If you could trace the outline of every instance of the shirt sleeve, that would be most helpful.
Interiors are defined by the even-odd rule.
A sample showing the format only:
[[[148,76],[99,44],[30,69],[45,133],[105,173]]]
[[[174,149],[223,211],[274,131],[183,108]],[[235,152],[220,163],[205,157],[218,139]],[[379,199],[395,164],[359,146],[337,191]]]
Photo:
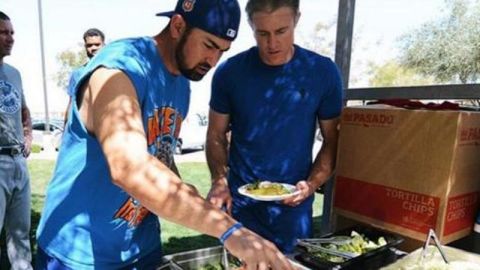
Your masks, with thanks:
[[[228,94],[229,89],[228,84],[228,76],[226,70],[226,66],[223,62],[216,70],[213,76],[211,86],[211,95],[209,104],[211,109],[219,113],[226,114],[230,114],[231,109]]]
[[[332,119],[340,116],[343,105],[344,94],[342,82],[340,73],[336,65],[330,59],[329,62],[326,80],[327,82],[325,92],[321,100],[317,113],[319,120],[325,120]]]
[[[17,69],[16,71],[18,78],[18,85],[20,89],[19,90],[21,94],[21,107],[23,108],[27,107],[26,102],[25,94],[24,93],[23,84],[20,72]]]

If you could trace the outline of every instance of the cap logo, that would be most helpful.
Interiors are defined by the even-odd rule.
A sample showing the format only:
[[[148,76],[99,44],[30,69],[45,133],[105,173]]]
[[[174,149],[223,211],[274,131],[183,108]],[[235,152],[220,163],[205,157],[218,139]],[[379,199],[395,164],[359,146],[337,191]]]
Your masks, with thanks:
[[[234,38],[236,35],[236,31],[232,29],[228,29],[226,35],[229,37]]]
[[[195,0],[184,0],[182,6],[182,7],[185,13],[186,12],[191,12],[193,10],[195,2],[197,1]]]

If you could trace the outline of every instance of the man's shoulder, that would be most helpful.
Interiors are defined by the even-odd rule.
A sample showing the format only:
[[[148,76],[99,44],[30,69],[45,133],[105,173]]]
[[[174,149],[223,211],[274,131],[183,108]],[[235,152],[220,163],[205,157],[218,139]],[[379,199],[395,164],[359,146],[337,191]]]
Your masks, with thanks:
[[[13,66],[9,64],[4,62],[3,64],[3,68],[5,72],[7,72],[11,74],[14,74],[19,75],[20,73],[18,69]]]
[[[95,57],[90,60],[86,66],[81,70],[85,69],[88,70],[99,65],[103,65],[107,66],[114,65],[126,66],[130,66],[135,63],[139,63],[143,61],[157,52],[154,49],[154,45],[148,43],[149,39],[145,37],[138,37],[136,38],[130,38],[120,39],[112,42],[103,47]]]
[[[251,58],[255,56],[255,47],[251,47],[253,48],[248,49],[237,54],[227,59],[223,64],[224,68],[238,68],[251,61],[253,59]]]
[[[125,38],[117,40],[114,41],[108,44],[103,48],[102,47],[102,51],[112,51],[130,49],[130,50],[135,49],[139,50],[141,49],[148,48],[147,44],[150,40],[146,37],[136,37],[132,38]]]
[[[310,61],[314,61],[317,63],[328,64],[332,64],[333,62],[331,58],[327,56],[323,55],[309,49],[295,45],[295,49],[299,52],[300,57],[305,58],[306,58]]]
[[[309,67],[314,69],[318,71],[319,70],[323,72],[336,72],[337,66],[330,57],[322,55],[318,53],[302,47],[295,45],[296,51],[295,56],[296,54],[296,60],[298,61],[297,65],[301,65],[305,68],[303,70]]]

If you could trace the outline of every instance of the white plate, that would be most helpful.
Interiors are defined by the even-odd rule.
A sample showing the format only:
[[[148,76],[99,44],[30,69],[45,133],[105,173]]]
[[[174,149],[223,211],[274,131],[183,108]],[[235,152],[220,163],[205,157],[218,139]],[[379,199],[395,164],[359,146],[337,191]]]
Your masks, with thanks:
[[[238,192],[242,195],[249,197],[256,200],[263,201],[280,201],[290,197],[298,194],[300,191],[296,189],[297,188],[293,185],[288,184],[284,183],[278,183],[276,184],[280,184],[290,191],[292,193],[280,195],[259,195],[251,194],[247,192],[247,187],[251,184],[247,184],[242,186],[238,188]],[[274,182],[264,181],[260,183],[260,185],[270,183],[276,183]]]

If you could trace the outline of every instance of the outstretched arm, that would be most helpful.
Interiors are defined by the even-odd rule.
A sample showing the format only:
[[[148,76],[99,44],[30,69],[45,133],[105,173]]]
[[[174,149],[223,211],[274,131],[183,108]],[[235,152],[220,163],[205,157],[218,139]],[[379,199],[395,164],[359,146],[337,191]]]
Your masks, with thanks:
[[[178,176],[156,158],[148,153],[146,137],[143,127],[140,108],[133,85],[126,75],[120,71],[101,68],[96,70],[85,85],[80,112],[81,117],[88,130],[96,136],[106,157],[113,183],[119,186],[152,212],[168,220],[218,238],[237,222],[200,197],[193,188],[183,183]],[[225,241],[225,245],[233,254],[246,261],[248,269],[266,269],[266,265],[270,265],[275,269],[292,269],[285,257],[270,243],[245,228],[237,230]]]

